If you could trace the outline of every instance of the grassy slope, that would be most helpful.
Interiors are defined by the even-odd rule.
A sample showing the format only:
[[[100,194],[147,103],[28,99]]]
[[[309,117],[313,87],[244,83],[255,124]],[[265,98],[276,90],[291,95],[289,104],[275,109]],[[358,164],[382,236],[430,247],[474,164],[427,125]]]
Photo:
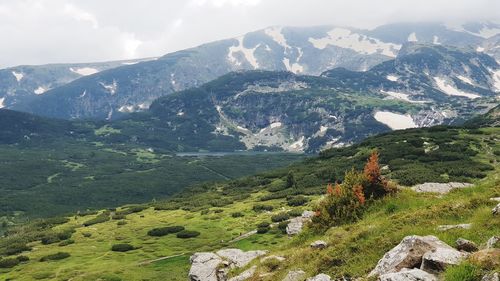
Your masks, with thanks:
[[[256,224],[264,220],[270,221],[271,215],[291,208],[286,205],[286,199],[282,198],[261,202],[262,196],[275,193],[269,190],[283,180],[271,174],[272,183],[253,187],[248,185],[247,181],[242,180],[231,183],[223,183],[195,190],[176,200],[188,207],[194,202],[217,193],[232,197],[230,191],[234,189],[236,193],[247,193],[251,196],[220,207],[208,207],[203,205],[187,210],[155,210],[150,208],[139,213],[127,215],[126,224],[118,227],[116,220],[81,228],[81,224],[91,216],[72,218],[70,222],[55,228],[60,229],[76,227],[76,231],[73,235],[74,244],[62,247],[56,244],[42,245],[38,242],[29,243],[35,249],[25,253],[31,260],[13,268],[1,270],[0,279],[31,280],[36,279],[67,280],[144,280],[164,280],[168,275],[169,280],[185,280],[189,266],[188,258],[193,252],[216,250],[223,247],[237,247],[243,249],[266,249],[288,258],[268,280],[279,280],[290,269],[300,267],[310,275],[323,272],[336,276],[346,275],[359,276],[366,274],[384,253],[398,243],[407,234],[433,234],[451,244],[460,236],[481,244],[500,230],[500,219],[491,217],[490,211],[494,204],[489,198],[500,195],[500,171],[497,162],[500,158],[492,152],[500,150],[500,129],[482,129],[483,134],[469,134],[465,131],[460,131],[459,136],[470,141],[472,148],[481,152],[471,158],[478,163],[493,163],[497,169],[488,172],[489,176],[481,180],[475,180],[476,186],[471,189],[456,191],[442,197],[425,194],[419,194],[406,190],[376,203],[369,208],[362,220],[352,224],[330,229],[325,233],[319,233],[309,230],[290,240],[276,229],[266,234],[253,236],[235,243],[222,242],[236,237],[241,233],[255,228]],[[181,241],[172,235],[156,238],[146,236],[148,230],[156,226],[182,225],[202,233],[199,237]],[[321,165],[329,165],[342,157],[337,155],[332,158],[309,161],[292,169],[297,172],[318,169]],[[439,234],[435,229],[438,224],[473,223],[473,228],[469,230],[456,230]],[[65,260],[50,262],[38,262],[39,258],[60,251],[70,252],[72,256]],[[110,252],[111,245],[126,242],[140,248],[126,253]],[[311,251],[308,244],[315,239],[323,239],[333,245],[324,251]],[[273,213],[257,213],[252,210],[253,205],[263,203],[275,206]],[[172,255],[180,256],[140,266],[141,262]],[[312,202],[298,209],[311,209],[319,195],[308,195]],[[246,215],[241,218],[232,218],[230,214],[239,210]],[[325,189],[322,184],[306,190]],[[83,233],[92,233],[91,237],[84,237]],[[258,271],[266,271],[266,267],[261,266]],[[9,239],[3,239],[2,244],[8,243]],[[200,211],[209,209],[207,215]],[[279,170],[275,175],[283,175]],[[224,210],[218,214],[214,210]]]

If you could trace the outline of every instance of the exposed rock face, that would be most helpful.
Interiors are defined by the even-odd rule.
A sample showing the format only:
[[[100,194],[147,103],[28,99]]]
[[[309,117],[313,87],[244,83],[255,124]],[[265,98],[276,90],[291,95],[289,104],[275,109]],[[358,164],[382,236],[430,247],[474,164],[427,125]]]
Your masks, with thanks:
[[[458,251],[450,247],[439,247],[435,249],[425,253],[422,258],[421,269],[428,272],[433,272],[438,273],[444,271],[447,266],[451,265],[455,265],[459,264],[462,260],[468,256],[468,254],[463,252]]]
[[[477,251],[478,249],[477,245],[472,241],[461,238],[458,238],[456,242],[456,248],[461,251],[472,252]]]
[[[260,251],[262,250],[243,252],[242,250],[238,249],[224,249],[216,252],[217,255],[225,259],[235,266],[238,267],[244,267],[254,259],[267,253],[267,251]]]
[[[304,278],[306,273],[300,269],[298,270],[289,271],[287,275],[283,280],[284,281],[302,281]]]
[[[255,272],[257,267],[255,265],[251,267],[237,276],[229,279],[228,281],[242,281],[246,280],[250,278],[254,275]]]
[[[428,261],[428,267],[431,268],[436,263],[444,266],[445,264],[453,262],[466,255],[454,249],[434,236],[414,236],[406,236],[398,245],[386,253],[369,275],[370,276],[375,276],[390,273],[398,272],[405,268],[421,268],[424,255]]]
[[[311,248],[316,249],[323,249],[327,247],[328,245],[325,241],[321,240],[318,240],[310,244]]]
[[[302,229],[304,224],[310,221],[313,216],[314,216],[314,212],[310,211],[304,211],[301,217],[292,218],[287,226],[286,231],[288,235],[295,235],[301,232]]]
[[[331,277],[329,275],[323,274],[319,274],[313,277],[309,277],[311,278],[306,279],[306,281],[331,281]]]
[[[483,281],[500,281],[500,278],[499,273],[491,273],[484,275],[482,279],[480,280]]]
[[[500,203],[498,203],[492,210],[492,214],[495,215],[500,215]]]
[[[437,277],[422,270],[418,269],[404,269],[399,272],[384,274],[379,277],[379,281],[438,281]]]
[[[449,183],[426,183],[413,186],[411,189],[417,192],[432,192],[436,193],[445,194],[449,192],[454,189],[471,187],[473,185],[468,183],[451,182]]]
[[[493,248],[497,248],[500,241],[500,236],[493,236],[487,241],[486,248],[488,249]]]
[[[216,274],[218,265],[223,261],[220,257],[213,253],[205,252],[195,253],[190,259],[192,265],[188,276],[190,281],[219,281]]]
[[[456,225],[442,225],[438,226],[437,230],[440,231],[445,231],[453,229],[460,229],[458,228],[465,229],[469,229],[473,226],[470,224],[458,224]]]

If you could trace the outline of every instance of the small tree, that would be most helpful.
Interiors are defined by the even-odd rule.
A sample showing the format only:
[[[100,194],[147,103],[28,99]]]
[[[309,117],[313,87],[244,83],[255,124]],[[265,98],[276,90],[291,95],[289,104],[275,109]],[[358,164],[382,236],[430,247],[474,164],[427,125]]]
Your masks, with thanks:
[[[388,183],[382,175],[381,175],[379,163],[379,154],[375,149],[371,154],[365,165],[364,170],[364,175],[366,178],[367,182],[364,189],[364,193],[367,198],[379,198],[393,191],[389,187]]]
[[[286,188],[289,188],[296,187],[296,183],[293,172],[291,171],[287,174],[286,183]]]

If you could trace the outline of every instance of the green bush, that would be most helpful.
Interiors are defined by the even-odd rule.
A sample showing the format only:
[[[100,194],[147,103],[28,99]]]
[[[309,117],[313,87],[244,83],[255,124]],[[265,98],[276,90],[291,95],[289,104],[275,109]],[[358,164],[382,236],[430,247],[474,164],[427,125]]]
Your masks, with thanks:
[[[92,233],[87,232],[83,232],[82,235],[86,238],[90,238],[92,235]]]
[[[70,254],[66,252],[57,252],[57,253],[45,256],[40,259],[41,263],[42,262],[53,260],[59,260],[64,259],[70,257]]]
[[[447,281],[474,281],[481,280],[481,270],[477,267],[476,266],[469,263],[463,263],[459,265],[447,267],[445,272],[444,275],[444,280]]]
[[[110,220],[110,216],[109,211],[106,211],[102,213],[94,218],[83,223],[83,226],[87,227],[88,226],[96,224],[105,222]]]
[[[113,220],[119,220],[126,219],[126,215],[124,214],[114,214],[112,217]]]
[[[292,209],[294,210],[290,210],[287,214],[291,217],[298,217],[302,215],[303,211],[298,209]]]
[[[259,227],[257,228],[257,232],[258,234],[262,234],[267,233],[270,229],[270,227],[268,226],[266,227]]]
[[[267,211],[271,211],[275,208],[272,206],[268,205],[264,205],[258,204],[253,206],[253,210],[256,212]]]
[[[25,251],[30,251],[31,249],[32,248],[23,243],[15,243],[8,246],[3,250],[3,254],[8,255],[15,255]]]
[[[289,215],[286,213],[280,213],[276,215],[273,215],[271,218],[272,222],[280,222],[285,221],[289,219]]]
[[[65,240],[59,243],[58,245],[61,246],[66,246],[72,244],[74,244],[75,241],[71,239],[67,239],[69,240]]]
[[[231,216],[234,218],[242,217],[245,215],[241,212],[233,212],[235,213],[231,213]]]
[[[258,227],[269,227],[270,225],[270,223],[268,222],[262,222],[258,224]]]
[[[278,269],[280,267],[281,263],[277,258],[266,258],[262,263],[263,266],[269,271],[274,271]]]
[[[147,234],[150,236],[164,236],[170,234],[179,232],[184,230],[186,229],[182,226],[168,226],[170,227],[155,228],[150,230]]]
[[[21,262],[16,258],[8,258],[4,259],[1,259],[0,262],[0,268],[11,268],[19,264]]]
[[[116,244],[112,246],[111,250],[117,252],[125,252],[130,251],[135,249],[135,247],[129,244],[123,243],[119,244]]]
[[[119,221],[118,220],[117,225],[120,226],[127,224],[127,222],[123,220]]]
[[[185,230],[181,231],[176,234],[177,238],[181,238],[183,239],[196,237],[200,235],[200,232],[196,231]]]
[[[29,261],[29,257],[22,255],[15,257],[17,258],[19,262],[25,262]]]
[[[278,225],[278,229],[281,230],[282,233],[285,234],[286,234],[286,229],[288,225],[288,222],[286,221],[282,221],[284,222],[280,222]]]
[[[290,206],[301,206],[307,203],[308,202],[308,198],[304,196],[293,196],[295,197],[291,197],[287,198],[287,205]]]

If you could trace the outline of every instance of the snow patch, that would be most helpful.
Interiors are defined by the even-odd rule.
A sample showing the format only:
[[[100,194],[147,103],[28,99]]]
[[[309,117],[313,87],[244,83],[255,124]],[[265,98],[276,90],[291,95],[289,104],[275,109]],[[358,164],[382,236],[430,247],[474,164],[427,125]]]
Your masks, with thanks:
[[[477,33],[472,33],[474,34],[484,38],[489,38],[494,36],[498,34],[500,34],[500,29],[496,28],[490,28],[484,27]]]
[[[499,70],[493,71],[492,76],[494,84],[493,85],[495,89],[496,92],[500,92],[500,68]]]
[[[366,36],[361,34],[353,33],[349,30],[344,28],[335,28],[328,32],[327,36],[319,39],[313,38],[309,38],[308,40],[315,48],[324,49],[329,45],[350,49],[362,54],[370,55],[369,54],[379,53],[391,57],[396,57],[397,53],[400,49],[401,45],[383,42],[377,39]]]
[[[284,64],[287,70],[297,74],[303,72],[303,66],[298,63],[297,62],[290,65],[290,61],[288,58],[284,58],[283,61]]]
[[[145,103],[138,104],[139,109],[144,110],[144,109],[148,109],[149,108],[149,104],[145,102]]]
[[[410,99],[408,94],[401,93],[390,91],[383,91],[382,89],[381,93],[385,94],[391,97],[396,99],[401,100],[412,103],[425,103],[428,101],[418,101],[412,100]]]
[[[182,110],[180,111],[175,115],[179,116],[183,116],[185,114]]]
[[[411,128],[413,128],[417,127],[413,119],[410,115],[406,114],[404,115],[399,113],[395,113],[387,111],[377,111],[374,115],[374,117],[377,121],[386,125],[392,129],[395,130]]]
[[[394,75],[387,75],[386,78],[391,81],[395,82],[398,81],[399,77]]]
[[[113,79],[113,80],[112,84],[106,84],[102,82],[99,82],[100,85],[104,88],[112,95],[114,95],[116,92],[118,86],[116,80]]]
[[[5,97],[1,98],[0,99],[0,108],[4,108],[5,107],[4,103],[5,99]]]
[[[255,56],[254,55],[255,50],[261,45],[259,44],[251,49],[245,48],[243,45],[243,41],[244,37],[242,36],[237,38],[238,41],[238,45],[229,47],[228,60],[232,63],[237,66],[241,66],[242,63],[234,56],[234,54],[239,52],[243,53],[243,54],[245,58],[252,66],[255,69],[259,68],[259,65]]]
[[[17,82],[20,82],[21,80],[24,76],[25,75],[21,72],[11,71],[13,72],[11,72],[14,77],[16,78]]]
[[[408,42],[417,42],[418,40],[415,32],[414,32],[410,34],[407,39]]]
[[[85,67],[81,68],[69,68],[70,71],[76,73],[80,75],[85,76],[91,75],[100,72],[97,69],[89,67]]]
[[[130,113],[135,111],[133,105],[123,105],[125,106],[121,106],[118,110],[119,112],[126,113]]]
[[[299,139],[291,144],[290,143],[289,150],[290,151],[303,151],[304,145],[305,136],[301,136]]]
[[[481,96],[475,94],[464,92],[454,87],[450,84],[444,79],[439,77],[434,77],[434,79],[439,89],[447,95],[453,96],[457,96],[466,97],[470,99],[475,99],[480,97]]]
[[[287,43],[286,39],[282,33],[282,28],[280,27],[273,27],[265,29],[265,34],[272,38],[274,41],[285,48],[285,51],[291,48]]]
[[[40,86],[33,91],[36,95],[40,95],[46,92],[47,90],[47,89],[41,86]]]
[[[484,52],[485,48],[480,46],[479,45],[476,49],[477,52]]]
[[[439,37],[435,35],[433,37],[433,44],[437,45],[441,45],[441,43],[439,41]]]
[[[271,129],[276,128],[278,128],[282,126],[282,123],[280,122],[273,122],[275,123],[271,123],[270,126]]]
[[[470,78],[460,75],[458,75],[457,78],[463,82],[469,84],[473,85],[474,84],[472,80]]]
[[[84,92],[78,97],[81,98],[85,97],[87,93],[86,90],[82,91]]]

